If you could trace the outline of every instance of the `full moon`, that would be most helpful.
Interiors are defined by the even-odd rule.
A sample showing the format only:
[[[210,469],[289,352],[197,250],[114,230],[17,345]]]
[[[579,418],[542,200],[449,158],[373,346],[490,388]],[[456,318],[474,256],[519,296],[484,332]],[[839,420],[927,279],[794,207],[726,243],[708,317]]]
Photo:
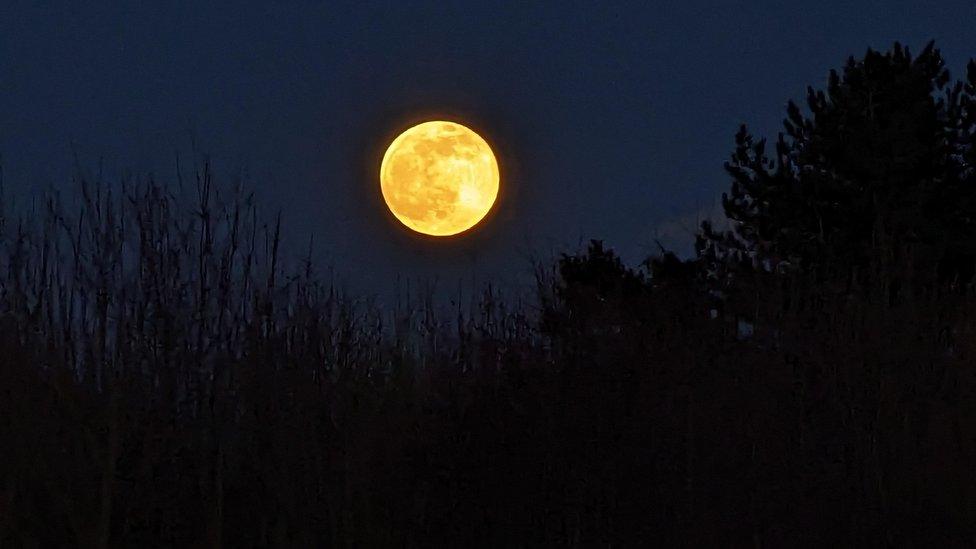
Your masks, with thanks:
[[[485,217],[496,200],[499,188],[499,169],[494,154],[486,141],[472,130],[458,123],[447,121],[429,121],[414,126],[401,133],[389,146],[383,158],[380,169],[381,190],[386,204],[397,219],[412,230],[432,236],[451,236],[470,229]]]

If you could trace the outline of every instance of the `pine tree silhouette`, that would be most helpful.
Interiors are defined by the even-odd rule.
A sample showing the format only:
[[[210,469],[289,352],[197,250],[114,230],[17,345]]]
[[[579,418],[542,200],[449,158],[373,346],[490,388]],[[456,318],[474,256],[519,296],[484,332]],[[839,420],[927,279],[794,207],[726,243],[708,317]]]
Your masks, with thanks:
[[[831,70],[826,91],[808,88],[806,115],[794,101],[788,103],[785,130],[777,139],[774,153],[767,152],[767,140],[755,137],[743,125],[735,137],[735,151],[725,167],[733,179],[731,190],[723,195],[723,207],[735,230],[720,233],[704,222],[697,249],[704,259],[732,265],[738,263],[766,270],[796,269],[821,273],[832,265],[848,275],[853,269],[909,267],[916,278],[940,277],[960,284],[972,277],[976,245],[976,182],[973,177],[974,65],[970,62],[968,83],[952,83],[940,52],[930,43],[915,57],[897,42],[889,53],[868,50],[863,59],[850,58],[841,72]]]

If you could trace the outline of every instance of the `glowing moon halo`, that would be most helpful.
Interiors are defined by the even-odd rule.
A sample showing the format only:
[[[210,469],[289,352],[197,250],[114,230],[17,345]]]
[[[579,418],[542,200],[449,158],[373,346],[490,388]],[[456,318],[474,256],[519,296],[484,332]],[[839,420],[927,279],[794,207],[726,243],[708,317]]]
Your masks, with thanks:
[[[401,133],[389,146],[383,158],[380,169],[381,190],[386,204],[397,219],[412,230],[432,236],[451,236],[470,229],[485,217],[495,202],[499,188],[499,171],[497,161],[487,142],[471,129],[455,122],[437,120],[425,122],[414,126]]]

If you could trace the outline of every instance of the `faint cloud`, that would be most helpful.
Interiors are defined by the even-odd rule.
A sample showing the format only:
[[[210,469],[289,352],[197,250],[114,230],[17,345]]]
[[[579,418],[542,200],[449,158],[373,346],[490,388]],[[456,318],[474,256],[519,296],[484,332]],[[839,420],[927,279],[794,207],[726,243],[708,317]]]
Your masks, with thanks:
[[[730,225],[724,213],[720,199],[715,199],[711,204],[665,219],[654,227],[649,242],[645,244],[646,252],[650,255],[660,255],[660,249],[658,243],[667,250],[673,252],[680,258],[689,258],[693,256],[695,238],[700,230],[701,223],[706,220],[710,220],[715,229],[725,231]]]

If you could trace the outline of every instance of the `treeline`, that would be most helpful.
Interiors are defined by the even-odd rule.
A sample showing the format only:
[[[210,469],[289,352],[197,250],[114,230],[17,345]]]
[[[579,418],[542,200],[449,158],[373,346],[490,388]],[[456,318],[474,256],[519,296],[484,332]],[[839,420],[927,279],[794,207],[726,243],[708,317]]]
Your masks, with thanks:
[[[444,316],[423,293],[388,311],[345,295],[317,278],[310,259],[285,266],[279,219],[262,222],[251,197],[236,189],[216,189],[207,167],[197,177],[192,208],[153,180],[109,189],[80,178],[82,206],[70,212],[55,196],[22,220],[0,216],[0,547],[309,546],[971,546],[976,543],[976,331],[971,227],[975,220],[976,63],[964,81],[952,82],[931,45],[915,57],[898,45],[890,53],[869,52],[830,77],[827,92],[810,91],[807,116],[791,103],[785,133],[768,159],[764,142],[741,130],[728,169],[735,184],[724,200],[732,231],[702,227],[695,258],[685,262],[666,252],[638,268],[626,267],[602,242],[537,269],[537,293],[528,302],[486,288],[477,306]]]

